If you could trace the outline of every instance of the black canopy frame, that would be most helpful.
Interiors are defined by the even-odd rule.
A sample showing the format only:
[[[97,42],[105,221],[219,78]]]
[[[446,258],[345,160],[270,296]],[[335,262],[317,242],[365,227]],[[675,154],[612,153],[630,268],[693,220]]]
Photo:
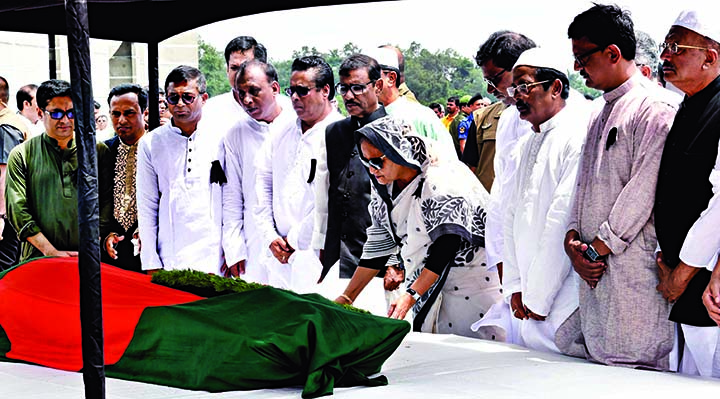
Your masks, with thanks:
[[[296,0],[292,3],[275,0],[258,1],[196,0],[3,0],[0,4],[0,30],[50,35],[49,46],[54,47],[54,35],[67,35],[74,108],[76,112],[75,129],[78,152],[78,188],[80,303],[85,397],[89,399],[105,399],[105,384],[100,266],[99,209],[94,114],[89,45],[89,38],[148,43],[148,71],[150,98],[158,98],[158,43],[177,34],[214,22],[242,16],[281,10],[320,6],[368,2],[363,0]],[[158,101],[149,103],[150,128],[159,126]],[[54,48],[49,52],[50,78],[53,78],[54,52]]]

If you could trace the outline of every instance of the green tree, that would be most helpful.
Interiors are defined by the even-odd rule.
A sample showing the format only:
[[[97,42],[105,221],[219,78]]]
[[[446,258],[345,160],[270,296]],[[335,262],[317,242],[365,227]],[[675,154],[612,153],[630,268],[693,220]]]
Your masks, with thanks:
[[[459,96],[481,94],[489,97],[481,70],[476,66],[474,61],[461,55],[452,49],[433,52],[423,48],[419,43],[413,42],[408,49],[401,49],[405,57],[405,70],[406,82],[421,103],[426,105],[433,102],[445,103],[448,97],[455,95]]]
[[[339,67],[343,60],[354,53],[361,53],[362,49],[350,42],[343,46],[343,49],[332,49],[325,53],[320,51],[315,47],[303,46],[298,50],[293,51],[291,60],[270,60],[278,74],[278,79],[282,90],[288,87],[291,73],[291,67],[294,59],[306,56],[314,55],[322,57],[329,65],[333,69],[336,84],[338,79]],[[335,98],[338,104],[342,104],[342,98],[337,94]],[[344,106],[340,105],[339,109],[341,113],[345,114]]]
[[[207,85],[207,91],[210,97],[230,91],[230,86],[227,80],[226,65],[224,55],[210,44],[200,40],[198,44],[199,58],[199,68],[206,77]]]
[[[580,74],[576,72],[571,72],[569,76],[570,83],[570,87],[576,90],[585,96],[594,99],[600,96],[603,93],[600,91],[586,86],[584,80]]]

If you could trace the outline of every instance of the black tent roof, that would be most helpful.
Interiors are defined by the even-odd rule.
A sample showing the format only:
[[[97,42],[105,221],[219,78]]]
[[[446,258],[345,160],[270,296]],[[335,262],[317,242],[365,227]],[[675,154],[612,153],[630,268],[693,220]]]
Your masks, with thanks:
[[[364,0],[295,0],[291,2],[275,0],[253,0],[249,1],[217,0],[87,0],[89,34],[92,38],[146,43],[159,42],[175,35],[210,23],[242,16],[274,11],[319,6],[368,2]],[[45,34],[66,34],[65,0],[1,0],[0,5],[0,31],[12,31]]]
[[[93,99],[90,69],[89,38],[148,43],[150,93],[157,97],[157,43],[175,35],[211,23],[236,17],[278,10],[347,3],[342,0],[295,0],[292,4],[275,0],[236,1],[230,0],[0,0],[0,31],[13,31],[30,33],[67,35],[74,106],[76,110],[75,125],[78,153],[78,210],[79,228],[80,318],[82,331],[83,375],[85,386],[85,397],[89,399],[105,399],[104,345],[101,298],[98,190],[93,110]],[[150,127],[158,126],[157,100],[154,107],[150,107]],[[350,0],[355,3],[366,2],[362,0]]]

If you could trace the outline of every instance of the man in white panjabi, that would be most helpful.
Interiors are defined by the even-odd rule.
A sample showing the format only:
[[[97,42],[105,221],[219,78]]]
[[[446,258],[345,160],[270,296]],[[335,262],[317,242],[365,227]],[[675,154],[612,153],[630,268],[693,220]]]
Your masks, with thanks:
[[[554,342],[555,330],[578,306],[578,281],[562,245],[568,224],[580,156],[585,134],[576,127],[588,125],[589,109],[581,104],[568,105],[567,101],[570,91],[566,70],[558,61],[559,57],[544,49],[534,48],[526,51],[520,56],[513,69],[513,83],[507,92],[515,99],[520,118],[532,123],[533,133],[520,139],[518,146],[519,161],[516,177],[511,185],[510,201],[506,205],[504,225],[504,265],[503,292],[510,305],[512,316],[520,320],[517,326],[519,344],[533,349],[561,353]]]
[[[266,48],[252,37],[248,36],[238,36],[230,41],[226,46],[224,52],[226,63],[226,75],[231,88],[233,88],[237,73],[241,64],[248,60],[257,59],[263,62],[267,62],[267,55]],[[221,131],[227,131],[243,119],[247,119],[247,115],[240,104],[236,101],[232,91],[214,96],[208,100],[204,108],[204,114],[206,118],[213,119]]]
[[[334,82],[332,69],[320,56],[307,56],[293,60],[290,87],[285,91],[292,101],[297,119],[293,129],[274,130],[265,142],[256,159],[256,187],[258,203],[253,213],[263,246],[270,249],[272,257],[267,259],[269,284],[302,293],[319,291],[318,281],[322,270],[322,265],[315,250],[311,248],[314,220],[315,194],[314,185],[319,147],[327,125],[343,118],[330,104],[330,99],[334,97]]]
[[[222,135],[202,118],[202,108],[207,98],[205,77],[197,68],[186,66],[179,66],[171,71],[166,80],[165,87],[170,111],[173,116],[171,122],[157,128],[141,138],[138,149],[137,172],[137,201],[141,248],[142,270],[158,270],[189,269],[218,274],[223,262],[223,254],[221,244],[222,189],[219,182],[211,182],[211,170],[218,159]]]
[[[226,135],[223,142],[227,182],[223,188],[223,247],[228,267],[224,275],[242,275],[243,280],[266,284],[270,282],[266,267],[270,254],[256,219],[252,215],[257,204],[255,159],[264,142],[276,132],[296,131],[296,117],[295,110],[284,106],[277,100],[281,95],[276,71],[272,65],[256,60],[251,60],[240,65],[233,88],[235,99],[250,117],[241,119]]]
[[[469,137],[462,160],[472,167],[478,166],[484,158],[493,159],[488,168],[477,167],[474,171],[481,181],[485,180],[483,176],[495,176],[491,181],[490,198],[487,208],[486,245],[487,263],[490,269],[496,268],[502,281],[503,235],[502,227],[504,203],[506,199],[502,191],[503,187],[511,182],[514,175],[516,160],[512,159],[517,141],[520,137],[531,133],[530,123],[519,118],[518,112],[514,106],[515,100],[507,95],[506,90],[512,83],[512,67],[522,53],[528,49],[536,47],[535,43],[523,34],[509,31],[498,31],[491,34],[480,47],[475,57],[477,65],[482,69],[488,92],[496,97],[499,101],[475,114],[474,118],[478,132],[470,132],[474,137]],[[472,150],[480,144],[475,141],[481,129],[487,142],[482,145],[483,149],[474,149],[478,159],[467,159]]]

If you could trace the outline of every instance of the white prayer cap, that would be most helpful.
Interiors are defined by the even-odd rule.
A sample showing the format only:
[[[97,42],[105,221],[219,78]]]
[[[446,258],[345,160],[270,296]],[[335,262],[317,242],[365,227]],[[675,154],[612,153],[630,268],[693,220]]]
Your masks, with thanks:
[[[539,67],[544,68],[551,68],[568,76],[568,68],[561,63],[562,58],[553,52],[539,47],[531,48],[525,51],[521,54],[512,69],[522,66],[527,66],[537,68]]]
[[[371,49],[364,54],[375,59],[379,64],[381,69],[391,69],[399,71],[399,64],[397,54],[394,50],[383,47],[379,48],[375,48]]]
[[[717,20],[715,12],[707,11],[702,13],[697,9],[689,9],[681,12],[673,24],[673,26],[678,26],[683,27],[720,43],[720,25]]]

